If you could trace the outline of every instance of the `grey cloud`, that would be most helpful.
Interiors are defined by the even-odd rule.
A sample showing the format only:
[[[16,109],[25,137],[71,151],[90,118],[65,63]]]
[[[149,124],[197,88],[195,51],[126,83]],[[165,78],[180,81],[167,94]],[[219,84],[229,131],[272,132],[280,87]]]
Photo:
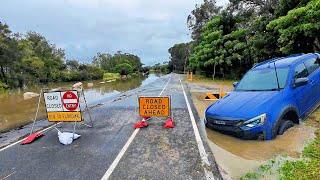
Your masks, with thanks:
[[[113,53],[119,50],[132,53],[139,55],[144,63],[149,65],[158,61],[163,61],[168,60],[169,56],[167,50],[175,43],[190,41],[189,33],[186,25],[186,18],[197,2],[198,3],[203,0],[160,0],[156,1],[150,0],[53,0],[30,0],[26,1],[16,0],[2,0],[0,10],[0,21],[6,22],[14,32],[19,32],[24,33],[31,30],[36,31],[44,35],[51,43],[55,43],[57,46],[65,49],[67,57],[87,61],[98,52],[106,52]]]

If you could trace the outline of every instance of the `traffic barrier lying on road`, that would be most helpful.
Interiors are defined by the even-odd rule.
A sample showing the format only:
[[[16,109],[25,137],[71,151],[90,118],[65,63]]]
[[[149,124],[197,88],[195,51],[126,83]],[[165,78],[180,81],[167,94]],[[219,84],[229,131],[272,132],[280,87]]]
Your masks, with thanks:
[[[40,138],[41,137],[45,135],[41,133],[34,133],[32,134],[31,134],[21,142],[22,145],[29,144]]]

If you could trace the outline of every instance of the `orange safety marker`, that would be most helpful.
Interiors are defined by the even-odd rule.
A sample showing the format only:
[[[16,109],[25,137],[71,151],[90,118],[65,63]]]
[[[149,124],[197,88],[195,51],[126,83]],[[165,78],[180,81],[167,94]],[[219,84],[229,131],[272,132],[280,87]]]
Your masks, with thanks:
[[[223,91],[220,89],[219,88],[219,93],[209,93],[211,92],[206,93],[205,100],[211,100],[215,101],[220,99],[226,96],[227,94],[227,92]]]
[[[188,72],[187,77],[188,80],[191,81],[193,80],[193,72]]]
[[[143,117],[143,119],[142,120],[137,122],[137,123],[134,124],[134,128],[136,129],[139,128],[143,128],[148,126],[147,120],[151,119],[149,118],[151,117]]]
[[[168,118],[164,124],[164,126],[163,127],[168,129],[169,128],[174,128],[175,126],[173,120],[173,118],[169,117],[171,118]]]

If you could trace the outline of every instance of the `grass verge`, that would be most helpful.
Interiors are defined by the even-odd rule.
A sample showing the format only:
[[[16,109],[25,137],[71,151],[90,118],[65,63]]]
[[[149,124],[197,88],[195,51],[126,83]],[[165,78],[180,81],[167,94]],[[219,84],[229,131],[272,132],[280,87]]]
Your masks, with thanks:
[[[316,133],[315,131],[316,138],[310,143],[305,147],[302,153],[302,157],[300,160],[292,161],[287,161],[280,167],[279,171],[280,175],[280,179],[286,179],[290,180],[297,179],[305,180],[314,179],[320,179],[320,108],[318,108],[316,112],[309,116],[310,122],[307,122],[307,124],[311,125],[317,128]]]
[[[275,160],[271,160],[264,164],[260,166],[257,170],[253,172],[249,172],[240,178],[243,180],[263,179],[267,176],[270,177],[278,177],[275,179],[288,180],[307,180],[320,179],[320,107],[315,112],[311,114],[309,118],[307,119],[306,124],[312,126],[316,128],[315,135],[316,135],[315,139],[304,147],[301,158],[297,159],[294,159],[286,157],[281,157]]]

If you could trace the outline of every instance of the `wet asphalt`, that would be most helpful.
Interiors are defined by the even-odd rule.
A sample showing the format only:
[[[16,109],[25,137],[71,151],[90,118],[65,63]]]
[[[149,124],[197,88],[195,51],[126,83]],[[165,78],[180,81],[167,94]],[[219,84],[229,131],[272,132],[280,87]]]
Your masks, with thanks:
[[[207,145],[204,132],[200,132],[210,163],[210,167],[204,167],[202,164],[197,144],[179,79],[181,75],[171,74],[162,77],[156,81],[142,87],[129,91],[122,95],[102,102],[97,106],[91,109],[94,125],[93,129],[77,123],[76,133],[82,135],[79,139],[74,141],[71,145],[67,146],[60,144],[58,140],[57,131],[53,128],[46,132],[45,136],[31,144],[23,146],[19,144],[15,145],[0,152],[0,179],[75,179],[101,179],[129,138],[134,131],[133,124],[141,119],[138,114],[137,109],[138,107],[137,96],[158,96],[170,79],[170,81],[162,95],[169,95],[172,99],[172,112],[176,127],[172,129],[164,129],[162,126],[166,119],[151,119],[148,127],[140,130],[137,135],[112,173],[109,179],[206,179],[204,172],[204,168],[212,172],[216,179],[221,179],[215,160]],[[68,124],[64,123],[57,126],[60,131],[64,131],[72,132],[73,124]],[[199,129],[203,129],[201,121],[195,111],[193,111]],[[88,121],[88,115],[86,112],[85,117]],[[188,102],[192,102],[190,97]]]

